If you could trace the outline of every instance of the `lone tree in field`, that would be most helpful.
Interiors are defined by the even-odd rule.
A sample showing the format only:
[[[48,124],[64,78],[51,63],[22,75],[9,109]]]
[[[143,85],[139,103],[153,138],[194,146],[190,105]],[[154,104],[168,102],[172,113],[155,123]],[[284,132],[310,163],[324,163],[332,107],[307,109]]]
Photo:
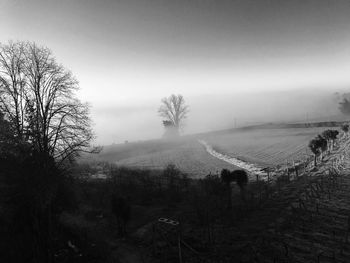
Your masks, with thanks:
[[[182,95],[176,95],[172,94],[170,97],[166,98],[166,97],[161,100],[161,105],[158,110],[159,115],[164,118],[163,123],[166,130],[165,136],[178,136],[181,127],[182,127],[184,119],[186,118],[189,111],[189,107],[185,103],[185,101]]]
[[[15,135],[19,141],[30,142],[36,151],[53,158],[58,162],[62,162],[73,157],[80,151],[87,149],[93,136],[90,124],[89,111],[89,106],[79,101],[75,94],[78,89],[78,83],[70,71],[66,70],[62,65],[58,64],[48,48],[38,46],[34,43],[24,42],[11,42],[6,45],[0,44],[0,109],[12,124]]]

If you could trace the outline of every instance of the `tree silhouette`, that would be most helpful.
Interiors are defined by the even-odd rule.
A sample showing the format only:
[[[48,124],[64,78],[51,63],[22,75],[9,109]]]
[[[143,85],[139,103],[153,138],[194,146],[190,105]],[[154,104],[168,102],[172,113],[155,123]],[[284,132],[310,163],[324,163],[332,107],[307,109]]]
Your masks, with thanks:
[[[323,159],[323,152],[324,152],[328,149],[328,145],[327,141],[322,135],[318,135],[317,137],[319,148],[320,148],[321,160]]]
[[[161,100],[161,105],[158,110],[159,115],[164,118],[163,124],[166,128],[170,128],[174,129],[177,133],[178,135],[180,127],[184,124],[183,123],[184,119],[186,118],[189,111],[189,107],[185,104],[185,101],[182,95],[175,95],[173,94],[167,98],[166,97]]]
[[[126,198],[119,196],[116,194],[114,194],[111,201],[112,211],[116,218],[118,230],[120,236],[125,236],[126,234],[126,226],[130,219],[131,211],[130,206]]]
[[[235,181],[240,188],[242,189],[247,185],[248,181],[248,176],[246,171],[242,170],[235,170],[231,172],[231,174],[233,181]]]
[[[48,48],[38,46],[34,43],[22,42],[11,42],[6,45],[0,45],[0,109],[11,122],[15,135],[19,140],[30,142],[37,151],[47,156],[52,156],[58,162],[62,162],[73,157],[80,151],[88,149],[90,142],[93,137],[90,122],[88,105],[80,102],[75,94],[78,89],[78,83],[70,71],[66,70],[62,65],[58,64]]]
[[[327,140],[328,150],[328,151],[332,150],[330,148],[331,145],[330,142],[332,139],[333,131],[331,130],[326,130],[322,132],[321,136],[325,139]]]
[[[241,193],[242,198],[244,201],[245,197],[245,194],[244,196],[246,186],[248,182],[248,176],[246,171],[242,170],[236,170],[232,171],[232,172],[226,169],[222,169],[221,174],[221,180],[226,184],[228,191],[228,207],[231,208],[232,206],[232,192],[231,183],[234,182],[239,186]]]
[[[4,114],[0,111],[0,155],[3,155],[9,151],[13,146],[13,142],[12,137],[13,133],[11,131],[11,126],[9,122],[4,118]]]
[[[313,138],[309,143],[308,145],[310,149],[314,155],[314,165],[316,168],[317,164],[317,157],[320,153],[320,140],[319,142],[318,138]]]
[[[226,184],[228,196],[228,208],[232,208],[232,193],[231,182],[235,181],[230,171],[226,169],[222,169],[221,172],[221,180]]]
[[[337,130],[330,130],[330,139],[332,143],[331,146],[332,144],[332,149],[333,149],[335,141],[336,140],[338,135],[339,135],[339,131]]]
[[[24,239],[33,245],[22,248],[29,252],[22,257],[32,258],[36,262],[53,262],[53,226],[57,219],[59,211],[55,205],[57,200],[61,198],[59,189],[66,177],[62,170],[81,151],[87,150],[93,135],[91,130],[88,105],[80,102],[76,95],[78,84],[72,73],[56,62],[50,50],[44,47],[38,47],[35,43],[21,42],[11,42],[6,45],[0,45],[0,152],[7,154],[0,154],[0,180],[5,183],[7,187],[2,188],[7,201],[0,204],[7,206],[12,213],[9,217],[12,225],[8,229],[17,228],[26,230],[18,235],[18,240],[14,239],[13,244]],[[17,260],[18,263],[26,260]],[[12,151],[6,151],[8,147]]]
[[[248,181],[248,176],[246,171],[242,170],[234,170],[231,174],[233,180],[236,181],[236,182],[239,187],[241,192],[241,196],[244,201],[245,199],[245,191]]]

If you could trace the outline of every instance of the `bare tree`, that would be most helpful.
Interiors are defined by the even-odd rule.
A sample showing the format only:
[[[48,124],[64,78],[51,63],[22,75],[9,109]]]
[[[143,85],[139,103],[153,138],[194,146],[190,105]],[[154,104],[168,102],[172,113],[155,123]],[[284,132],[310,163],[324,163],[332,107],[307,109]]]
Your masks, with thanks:
[[[176,129],[175,130],[179,131],[179,130],[183,124],[184,119],[186,118],[189,111],[189,107],[185,104],[185,101],[182,95],[175,95],[173,94],[167,98],[166,97],[161,100],[161,105],[158,111],[159,115],[166,119],[162,122],[166,128],[170,128],[168,127],[171,126]]]
[[[22,42],[10,43],[6,45],[0,45],[0,108],[15,127],[16,137],[23,141],[29,141],[37,151],[52,157],[61,162],[88,148],[93,135],[91,128],[89,114],[89,106],[81,102],[76,98],[75,94],[78,89],[78,83],[71,73],[61,65],[57,63],[50,50],[44,47],[39,47],[34,43]]]
[[[17,211],[26,219],[24,225],[31,230],[29,237],[33,242],[32,252],[35,262],[53,262],[53,246],[52,239],[54,219],[53,213],[59,213],[54,204],[61,196],[59,189],[60,185],[64,183],[64,177],[60,165],[73,158],[81,151],[89,150],[90,142],[93,137],[89,115],[89,106],[79,101],[75,94],[79,86],[72,73],[56,62],[50,50],[44,47],[39,47],[35,43],[23,42],[11,42],[7,44],[0,44],[0,125],[10,125],[5,129],[0,129],[0,149],[8,150],[9,146],[20,149],[7,158],[13,161],[13,165],[8,165],[2,175],[11,175],[11,188],[8,192],[7,196],[21,196]],[[24,211],[21,210],[22,205],[28,208]],[[0,153],[3,163],[7,162]],[[9,131],[14,134],[8,136]]]

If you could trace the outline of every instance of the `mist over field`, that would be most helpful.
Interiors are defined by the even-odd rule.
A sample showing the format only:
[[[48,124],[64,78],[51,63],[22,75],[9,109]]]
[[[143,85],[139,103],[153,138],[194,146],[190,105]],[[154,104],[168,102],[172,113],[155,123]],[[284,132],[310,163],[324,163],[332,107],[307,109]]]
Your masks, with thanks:
[[[338,108],[340,99],[335,93],[344,91],[344,87],[336,88],[322,88],[294,89],[284,91],[275,91],[261,92],[257,91],[237,92],[232,92],[225,94],[205,94],[205,91],[198,90],[198,93],[185,96],[186,103],[190,106],[190,113],[184,124],[183,134],[191,134],[211,131],[274,122],[299,122],[341,120],[347,117],[342,115]],[[146,98],[142,101],[123,106],[95,105],[92,112],[95,122],[95,129],[98,135],[97,142],[103,145],[108,145],[114,143],[122,143],[127,140],[134,141],[161,138],[165,130],[160,123],[157,111],[161,100],[157,98]]]
[[[0,0],[0,263],[129,263],[318,262],[350,262],[350,0],[29,0]]]

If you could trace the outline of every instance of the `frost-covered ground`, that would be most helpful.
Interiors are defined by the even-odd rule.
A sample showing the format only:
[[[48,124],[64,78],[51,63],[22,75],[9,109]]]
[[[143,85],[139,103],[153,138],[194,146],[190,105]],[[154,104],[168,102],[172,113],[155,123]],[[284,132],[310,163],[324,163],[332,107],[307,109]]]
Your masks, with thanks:
[[[202,144],[205,148],[207,152],[216,158],[222,160],[235,166],[245,170],[251,174],[254,175],[259,175],[263,180],[266,176],[267,178],[267,173],[261,170],[265,168],[260,165],[251,163],[244,161],[238,159],[218,152],[213,149],[213,147],[203,140],[198,140],[198,142]]]

